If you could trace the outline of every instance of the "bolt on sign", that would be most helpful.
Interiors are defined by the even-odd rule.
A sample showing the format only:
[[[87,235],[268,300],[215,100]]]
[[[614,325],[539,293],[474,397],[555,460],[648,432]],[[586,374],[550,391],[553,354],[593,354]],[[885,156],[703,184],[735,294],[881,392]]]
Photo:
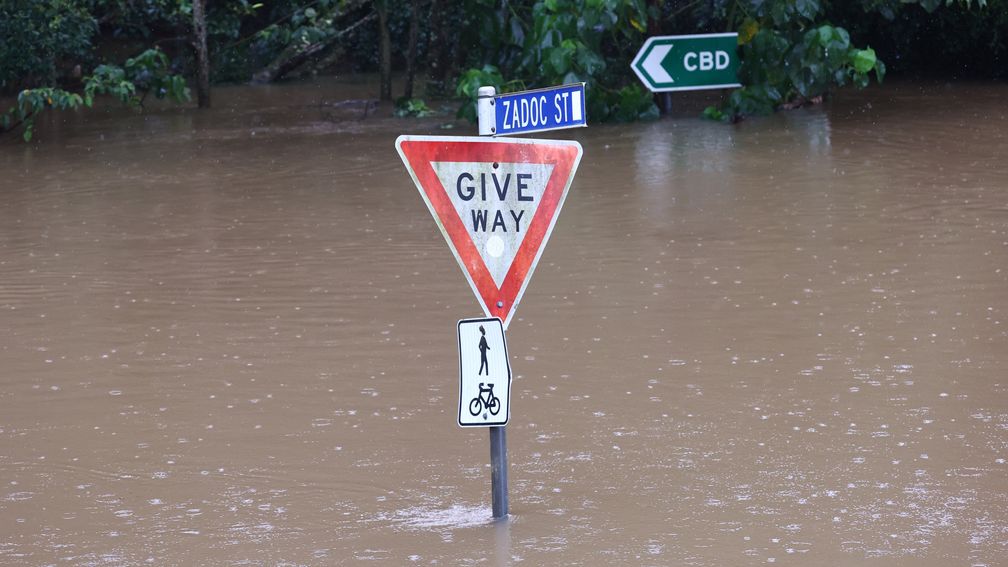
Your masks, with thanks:
[[[398,152],[487,316],[500,318],[506,330],[548,240],[568,192],[582,154],[581,144],[571,141],[469,137],[401,136],[395,141]]]

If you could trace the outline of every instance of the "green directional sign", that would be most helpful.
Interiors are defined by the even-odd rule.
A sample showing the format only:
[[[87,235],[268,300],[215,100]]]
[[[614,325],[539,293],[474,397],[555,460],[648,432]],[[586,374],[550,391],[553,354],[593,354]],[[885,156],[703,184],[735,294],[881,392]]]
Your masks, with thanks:
[[[737,76],[739,61],[737,50],[737,33],[670,36],[657,36],[649,38],[638,52],[631,64],[633,70],[648,89],[654,92],[661,92],[740,87]]]

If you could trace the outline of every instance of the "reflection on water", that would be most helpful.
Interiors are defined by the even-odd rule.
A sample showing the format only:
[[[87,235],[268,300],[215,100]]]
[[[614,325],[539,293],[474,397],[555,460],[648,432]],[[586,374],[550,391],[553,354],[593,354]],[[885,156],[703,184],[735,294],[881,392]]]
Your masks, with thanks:
[[[457,429],[455,321],[480,314],[468,287],[393,150],[398,133],[440,133],[439,123],[376,118],[333,121],[317,109],[320,99],[361,98],[370,85],[317,84],[231,90],[219,109],[97,113],[44,127],[40,146],[0,145],[0,334],[0,563],[7,564],[521,564],[741,565],[770,563],[946,565],[1000,565],[1008,545],[1008,418],[1005,322],[1008,150],[1002,86],[892,86],[844,95],[831,104],[729,126],[688,118],[575,131],[586,153],[557,228],[508,334],[515,376],[510,441],[512,519],[491,523],[486,433]]]

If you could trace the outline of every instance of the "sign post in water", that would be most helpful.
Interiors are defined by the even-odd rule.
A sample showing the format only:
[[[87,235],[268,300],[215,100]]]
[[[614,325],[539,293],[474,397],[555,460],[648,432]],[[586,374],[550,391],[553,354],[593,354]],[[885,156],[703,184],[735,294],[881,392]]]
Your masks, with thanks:
[[[494,87],[479,88],[477,106],[480,137],[400,136],[396,141],[397,151],[487,316],[481,319],[465,319],[458,322],[458,340],[460,360],[460,383],[458,425],[462,427],[488,427],[490,436],[492,509],[494,519],[508,518],[508,468],[505,427],[511,414],[510,393],[511,373],[504,334],[556,222],[583,153],[578,141],[497,138],[482,137],[586,126],[584,83],[497,96]]]

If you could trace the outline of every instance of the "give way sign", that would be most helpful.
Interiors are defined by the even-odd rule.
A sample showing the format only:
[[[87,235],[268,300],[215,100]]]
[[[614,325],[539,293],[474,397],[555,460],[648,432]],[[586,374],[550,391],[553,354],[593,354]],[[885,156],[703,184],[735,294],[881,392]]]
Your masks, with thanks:
[[[573,141],[469,137],[401,136],[396,141],[396,147],[413,180],[488,317],[499,317],[507,328],[551,233],[582,155],[581,145]]]

